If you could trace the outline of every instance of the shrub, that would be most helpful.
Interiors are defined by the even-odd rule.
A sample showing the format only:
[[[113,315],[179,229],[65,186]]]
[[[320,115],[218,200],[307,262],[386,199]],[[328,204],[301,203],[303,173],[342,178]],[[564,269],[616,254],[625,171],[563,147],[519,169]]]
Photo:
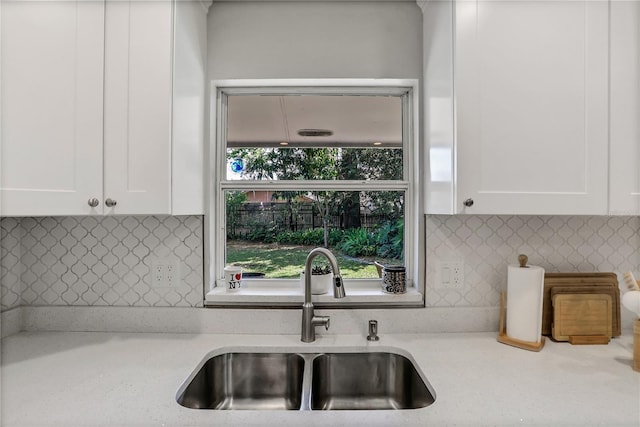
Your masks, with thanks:
[[[338,247],[341,243],[344,237],[345,233],[345,231],[338,229],[331,229],[329,232],[329,246],[332,247]]]
[[[310,229],[298,231],[281,231],[276,234],[275,241],[280,244],[289,244],[313,246],[324,246],[324,230],[320,227],[315,229]],[[342,240],[344,232],[341,230],[335,230],[331,229],[329,233],[329,247],[336,247]]]
[[[342,241],[339,245],[339,249],[347,255],[350,256],[371,256],[376,254],[376,247],[375,238],[373,234],[364,229],[358,228],[345,230]]]
[[[394,221],[388,221],[379,227],[375,234],[375,239],[377,248],[376,255],[385,258],[403,259],[404,243],[404,223],[402,218]]]
[[[277,241],[278,231],[278,226],[272,223],[268,224],[257,223],[252,225],[251,230],[245,237],[246,240],[251,241],[257,241],[267,243],[272,243]]]
[[[319,228],[313,229],[305,230],[301,232],[300,244],[307,245],[324,245],[324,236],[323,229]]]
[[[323,245],[323,229],[308,229],[310,230],[294,231],[283,231],[278,233],[275,237],[276,241],[281,244],[311,245]]]

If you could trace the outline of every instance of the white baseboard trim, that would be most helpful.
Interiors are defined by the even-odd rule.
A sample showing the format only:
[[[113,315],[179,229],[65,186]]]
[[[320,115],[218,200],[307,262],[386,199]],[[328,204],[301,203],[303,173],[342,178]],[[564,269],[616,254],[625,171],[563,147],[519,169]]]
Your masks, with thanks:
[[[23,330],[23,307],[16,307],[0,313],[0,339],[19,332]]]
[[[40,307],[22,307],[23,329],[29,331],[135,332],[154,333],[220,333],[243,334],[300,334],[301,309],[247,309],[147,307],[91,307],[45,306]],[[321,334],[357,334],[366,333],[370,318],[379,321],[379,334],[390,333],[484,332],[498,331],[499,308],[495,307],[474,307],[444,308],[431,308],[401,309],[356,309],[352,310],[332,309],[316,310],[318,314],[331,316],[331,329]]]

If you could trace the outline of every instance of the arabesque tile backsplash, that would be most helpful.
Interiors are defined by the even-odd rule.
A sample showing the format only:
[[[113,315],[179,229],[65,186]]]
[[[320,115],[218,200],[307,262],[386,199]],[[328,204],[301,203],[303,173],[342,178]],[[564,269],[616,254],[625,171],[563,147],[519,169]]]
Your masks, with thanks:
[[[165,306],[202,307],[203,291],[203,222],[201,216],[123,216],[88,217],[0,218],[0,283],[2,312],[18,306],[66,305],[81,306]],[[499,294],[506,286],[506,265],[515,262],[519,253],[528,254],[530,264],[540,265],[549,271],[638,271],[640,267],[640,217],[540,216],[440,216],[428,215],[426,219],[426,265],[427,277],[426,300],[428,306],[449,307],[491,307],[499,305]],[[151,270],[153,258],[172,258],[179,261],[181,285],[175,289],[157,288],[152,285]],[[443,289],[436,283],[439,260],[460,260],[464,262],[464,288],[460,290]]]
[[[193,307],[202,306],[203,294],[203,249],[202,218],[198,216],[106,216],[102,217],[76,217],[2,218],[0,228],[2,311],[21,305],[122,306],[172,306]],[[152,286],[151,270],[153,259],[173,259],[179,263],[180,285],[174,288],[162,288]]]
[[[428,306],[498,306],[500,290],[506,290],[506,272],[508,264],[517,264],[517,254],[526,254],[529,258],[529,264],[538,265],[550,272],[578,272],[611,271],[618,273],[631,270],[637,272],[640,268],[640,217],[623,216],[524,216],[465,215],[461,216],[427,216],[426,231],[427,283],[426,302]],[[460,291],[441,289],[434,283],[438,260],[464,260],[464,289]]]

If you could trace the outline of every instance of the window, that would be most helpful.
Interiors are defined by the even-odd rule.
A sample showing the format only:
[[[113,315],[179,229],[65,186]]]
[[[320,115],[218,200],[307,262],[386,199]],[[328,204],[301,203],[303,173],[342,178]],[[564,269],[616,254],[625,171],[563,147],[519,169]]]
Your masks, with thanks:
[[[242,81],[215,81],[212,93],[212,125],[210,190],[211,200],[208,218],[210,242],[208,254],[211,281],[205,304],[299,305],[302,292],[300,274],[309,250],[318,246],[328,247],[336,255],[345,283],[347,300],[340,300],[339,306],[365,304],[421,305],[424,299],[418,289],[417,234],[418,202],[416,194],[417,164],[415,81],[387,80]],[[407,270],[407,294],[390,296],[382,293],[379,269],[374,262],[389,265],[404,265]],[[215,284],[222,279],[226,264],[243,267],[242,290],[233,293]],[[314,296],[314,304],[337,304],[330,294]]]

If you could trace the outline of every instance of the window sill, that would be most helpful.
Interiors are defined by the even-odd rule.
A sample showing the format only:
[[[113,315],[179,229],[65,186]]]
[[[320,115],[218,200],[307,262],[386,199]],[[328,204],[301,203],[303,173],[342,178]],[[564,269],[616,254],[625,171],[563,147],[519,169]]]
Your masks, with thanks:
[[[255,279],[242,280],[242,289],[235,291],[228,291],[222,286],[215,287],[205,295],[205,306],[210,307],[244,306],[249,307],[300,307],[304,299],[304,289],[297,280]],[[344,284],[347,297],[340,299],[335,299],[331,290],[327,294],[317,295],[312,295],[312,301],[317,308],[345,308],[382,307],[386,308],[399,307],[424,307],[423,295],[414,287],[408,284],[406,294],[389,294],[382,292],[380,279],[367,279],[353,280],[345,279]]]

